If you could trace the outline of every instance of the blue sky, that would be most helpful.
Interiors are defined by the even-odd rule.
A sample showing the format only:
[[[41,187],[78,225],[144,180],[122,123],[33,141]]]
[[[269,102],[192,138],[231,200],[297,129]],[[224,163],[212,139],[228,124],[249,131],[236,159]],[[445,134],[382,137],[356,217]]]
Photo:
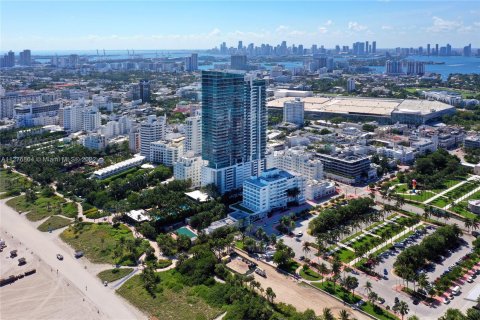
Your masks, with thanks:
[[[470,43],[475,47],[480,47],[480,1],[403,1],[399,0],[365,1],[295,1],[144,1],[44,1],[0,0],[0,51],[28,48],[35,50],[88,49],[198,49],[211,48],[224,41],[235,47],[239,39],[246,44],[251,42],[276,44],[283,40],[290,44],[303,44],[309,47],[314,44],[332,47],[336,45],[350,45],[355,41],[377,40],[377,47],[417,46],[438,43],[442,45],[448,42],[457,47]]]

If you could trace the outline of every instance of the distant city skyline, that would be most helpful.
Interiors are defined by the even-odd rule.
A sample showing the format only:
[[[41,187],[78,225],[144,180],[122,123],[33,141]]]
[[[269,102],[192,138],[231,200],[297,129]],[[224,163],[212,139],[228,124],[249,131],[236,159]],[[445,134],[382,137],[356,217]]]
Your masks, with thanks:
[[[162,50],[185,49],[210,49],[225,41],[228,46],[236,46],[240,39],[245,46],[252,42],[258,45],[265,43],[276,44],[286,40],[288,44],[302,44],[306,47],[316,44],[331,48],[337,45],[349,45],[357,41],[377,40],[377,48],[411,47],[425,46],[429,43],[450,44],[456,49],[471,43],[474,48],[480,46],[478,39],[480,32],[480,9],[476,1],[424,1],[416,2],[394,0],[390,1],[356,1],[278,2],[266,1],[262,2],[182,1],[178,2],[130,1],[2,1],[0,37],[0,51],[31,49],[36,50],[90,50],[155,49]]]

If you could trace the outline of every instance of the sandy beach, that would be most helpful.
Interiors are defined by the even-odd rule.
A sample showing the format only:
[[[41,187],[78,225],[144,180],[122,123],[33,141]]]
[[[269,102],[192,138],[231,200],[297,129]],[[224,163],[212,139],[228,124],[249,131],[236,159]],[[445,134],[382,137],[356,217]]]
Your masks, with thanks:
[[[115,293],[114,289],[104,286],[99,279],[95,276],[96,270],[87,270],[85,266],[93,267],[88,261],[78,260],[74,258],[72,249],[58,239],[59,232],[49,233],[44,233],[37,230],[34,224],[5,204],[7,199],[0,200],[0,238],[6,240],[7,246],[0,254],[0,276],[3,277],[23,272],[27,269],[35,268],[37,273],[0,288],[0,318],[4,320],[35,319],[67,319],[71,320],[90,319],[146,319],[147,317]],[[19,267],[17,261],[19,257],[24,257],[28,260],[25,266]],[[9,252],[14,249],[18,250],[19,254],[17,258],[11,260]],[[56,254],[62,254],[64,258],[62,262],[56,258]]]

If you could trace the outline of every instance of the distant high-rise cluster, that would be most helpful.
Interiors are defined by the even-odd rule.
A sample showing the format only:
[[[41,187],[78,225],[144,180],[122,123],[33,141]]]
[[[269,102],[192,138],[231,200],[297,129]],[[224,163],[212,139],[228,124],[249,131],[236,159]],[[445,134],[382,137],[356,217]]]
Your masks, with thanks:
[[[186,57],[185,60],[185,71],[190,72],[198,70],[198,54],[196,53],[192,53],[190,57]]]
[[[403,73],[402,64],[402,62],[400,61],[388,60],[386,62],[386,74],[392,75],[401,74]]]

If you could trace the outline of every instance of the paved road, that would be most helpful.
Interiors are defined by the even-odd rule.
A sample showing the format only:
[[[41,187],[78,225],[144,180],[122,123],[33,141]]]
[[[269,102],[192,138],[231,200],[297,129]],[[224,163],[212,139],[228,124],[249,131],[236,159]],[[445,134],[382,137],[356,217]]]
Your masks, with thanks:
[[[335,299],[317,290],[305,285],[301,285],[291,277],[277,272],[275,268],[268,264],[261,261],[255,261],[259,267],[265,270],[267,275],[265,278],[253,273],[255,280],[259,282],[264,289],[271,287],[276,295],[275,301],[291,304],[302,312],[308,309],[314,310],[317,315],[320,315],[325,307],[329,308],[336,314],[343,309],[347,311],[357,319],[371,319],[360,312],[351,309],[347,306]],[[241,251],[235,250],[238,254],[250,260],[254,261]]]
[[[114,291],[104,287],[98,279],[87,271],[83,267],[73,256],[71,252],[68,252],[49,239],[46,235],[35,229],[31,223],[27,221],[25,217],[19,214],[5,204],[5,200],[0,200],[0,220],[3,227],[16,238],[20,239],[23,243],[40,257],[42,261],[50,266],[54,269],[58,269],[59,273],[71,283],[84,293],[87,298],[95,303],[100,313],[103,314],[105,319],[146,319],[146,317],[136,310],[120,297],[116,295]],[[63,261],[58,261],[55,254],[61,253],[64,257]]]

